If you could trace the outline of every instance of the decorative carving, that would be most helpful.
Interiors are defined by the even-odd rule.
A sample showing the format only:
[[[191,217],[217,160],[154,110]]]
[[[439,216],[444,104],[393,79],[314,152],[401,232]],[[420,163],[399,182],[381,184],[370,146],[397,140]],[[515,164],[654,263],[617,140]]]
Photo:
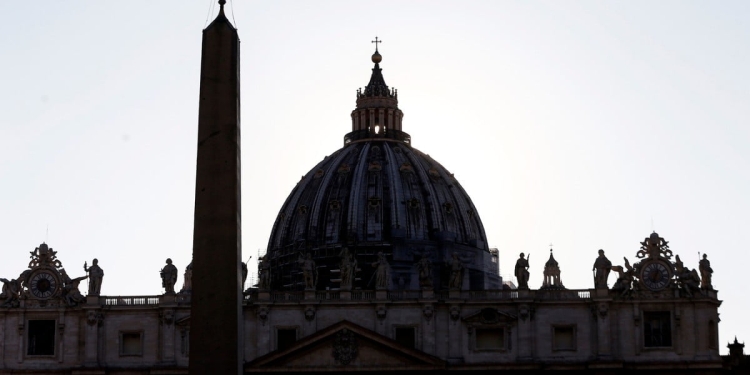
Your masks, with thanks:
[[[608,312],[609,308],[608,304],[604,302],[600,302],[598,305],[598,310],[597,308],[600,317],[603,318],[605,318]]]
[[[517,279],[518,283],[518,289],[529,289],[528,284],[529,276],[530,274],[528,270],[529,266],[528,259],[524,259],[524,253],[520,253],[520,256],[516,263],[514,273]],[[530,253],[529,258],[530,260]]]
[[[305,319],[308,321],[312,321],[315,317],[316,311],[314,307],[312,306],[307,306],[304,313],[305,315]]]
[[[349,251],[347,247],[344,247],[339,254],[340,260],[340,290],[351,290],[353,287],[353,282],[355,278],[357,267],[357,262],[355,258]]]
[[[520,318],[525,321],[528,318],[533,319],[534,312],[534,308],[533,307],[526,304],[521,304],[518,309]]]
[[[354,333],[345,328],[338,332],[337,332],[333,342],[332,355],[334,359],[343,365],[348,365],[357,357],[358,351],[358,342]]]
[[[419,282],[420,288],[425,289],[433,289],[432,274],[432,265],[426,253],[423,253],[421,259],[417,262],[417,266]]]
[[[57,269],[62,268],[62,264],[56,257],[57,252],[51,248],[50,249],[46,243],[42,243],[39,247],[35,248],[35,251],[30,252],[31,256],[31,260],[29,264],[28,268],[48,267],[52,267]]]
[[[75,306],[85,301],[85,297],[81,293],[79,289],[79,283],[83,280],[89,277],[87,276],[82,276],[71,280],[64,269],[60,271],[64,286],[62,290],[62,297],[65,302],[67,306]]]
[[[458,306],[451,306],[450,309],[450,318],[455,321],[459,319],[460,317],[460,307]]]
[[[457,252],[453,252],[450,264],[451,274],[450,273],[449,287],[450,289],[459,290],[462,288],[463,282],[463,273],[465,268],[463,264],[459,258],[459,254]]]
[[[390,266],[385,256],[382,252],[378,252],[377,256],[378,258],[376,262],[372,263],[372,265],[375,269],[373,276],[375,280],[375,285],[376,289],[386,289],[388,286],[388,281],[390,270]]]
[[[0,306],[4,308],[12,308],[19,307],[20,303],[21,289],[21,283],[16,279],[8,280],[4,278],[0,278],[3,284],[2,291],[0,295],[0,300],[3,300]]]
[[[257,310],[257,315],[258,317],[264,325],[268,317],[269,309],[267,306],[259,306]]]
[[[165,289],[166,294],[174,294],[174,286],[176,282],[177,278],[178,272],[177,268],[172,264],[172,261],[169,257],[166,261],[166,265],[160,270],[160,274],[162,281],[162,285]]]
[[[672,258],[672,252],[669,248],[668,244],[669,242],[660,237],[655,231],[641,243],[641,249],[637,252],[636,257],[640,259],[647,257],[652,260],[656,260],[660,258],[668,260]]]
[[[608,288],[608,276],[612,267],[612,263],[605,257],[604,250],[600,249],[598,252],[598,256],[593,266],[592,271],[594,271],[594,282],[595,288],[600,289],[598,288],[604,289]]]
[[[89,310],[87,313],[87,322],[89,326],[95,326],[93,325],[101,326],[102,323],[104,319],[104,315],[101,311],[93,310]]]
[[[434,314],[434,309],[432,305],[425,305],[423,308],[423,313],[427,321],[430,321],[432,317]]]
[[[676,259],[675,265],[676,273],[678,284],[681,290],[686,296],[691,297],[693,296],[693,292],[697,292],[701,291],[700,286],[701,281],[700,277],[695,269],[692,270],[686,267],[684,267],[683,263],[680,259],[679,255],[676,255],[675,259]]]
[[[614,285],[612,289],[614,291],[620,292],[620,296],[624,296],[630,292],[632,287],[632,284],[634,280],[634,269],[630,264],[627,258],[624,257],[625,266],[614,266],[610,268],[614,271],[617,272],[618,276],[617,280]]]
[[[102,269],[98,265],[98,259],[93,259],[91,267],[88,267],[86,261],[84,264],[84,271],[88,273],[88,279],[89,277],[88,286],[88,296],[99,296],[100,294],[104,273]]]
[[[160,316],[160,320],[162,324],[167,325],[171,325],[174,321],[175,315],[174,310],[170,309],[165,310],[161,311]]]
[[[710,265],[710,261],[707,259],[707,255],[703,254],[702,258],[699,262],[699,267],[701,278],[701,289],[706,290],[713,290],[712,284],[711,280],[713,271]]]
[[[376,308],[376,315],[378,319],[385,319],[385,318],[387,314],[387,307],[386,309],[385,305],[378,305]]]

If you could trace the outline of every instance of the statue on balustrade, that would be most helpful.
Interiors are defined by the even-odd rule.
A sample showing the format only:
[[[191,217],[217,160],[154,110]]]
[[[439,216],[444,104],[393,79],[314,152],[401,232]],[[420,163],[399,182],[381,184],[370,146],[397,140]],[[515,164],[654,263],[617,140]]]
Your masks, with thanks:
[[[618,275],[617,280],[611,290],[621,292],[622,297],[627,294],[631,291],[632,284],[634,280],[634,269],[630,264],[627,258],[624,257],[625,266],[612,266],[611,270],[615,271]]]
[[[81,293],[79,289],[79,285],[82,280],[88,278],[88,276],[84,276],[72,279],[68,276],[64,269],[60,271],[63,280],[62,297],[65,302],[68,306],[76,306],[81,303],[85,301],[85,297]]]
[[[423,253],[421,258],[417,264],[418,276],[420,288],[425,289],[433,289],[432,274],[432,265],[426,253]]]
[[[701,280],[697,270],[694,269],[692,270],[687,267],[684,267],[683,262],[680,260],[679,255],[675,255],[675,267],[677,279],[682,291],[684,292],[687,297],[692,297],[694,292],[700,291],[700,286]]]
[[[162,285],[165,289],[165,294],[174,294],[174,286],[176,282],[178,275],[178,271],[176,267],[172,263],[172,261],[169,257],[166,261],[166,265],[160,270],[160,274],[162,281]]]
[[[603,250],[599,249],[598,252],[599,255],[595,262],[593,266],[592,271],[594,271],[594,282],[595,288],[599,289],[600,288],[605,289],[609,286],[607,284],[609,272],[612,268],[612,264],[606,257]]]
[[[353,287],[353,283],[355,278],[357,266],[357,262],[353,255],[349,251],[347,247],[344,247],[341,251],[339,255],[340,259],[340,290],[351,290]]]
[[[530,258],[530,254],[528,259],[524,258],[524,253],[520,253],[520,256],[515,265],[514,273],[517,279],[518,283],[518,289],[529,289],[528,282],[530,274],[528,270],[529,266],[528,260]]]
[[[99,296],[100,294],[104,273],[102,269],[98,265],[98,259],[93,259],[91,268],[87,266],[87,262],[84,263],[84,271],[88,273],[88,296]]]
[[[192,287],[192,260],[185,269],[184,276],[184,280],[182,290],[181,288],[180,293],[191,293]]]
[[[460,290],[462,288],[463,280],[463,275],[465,267],[461,261],[457,252],[453,252],[450,265],[451,273],[449,283],[449,289],[456,289]]]
[[[707,255],[703,254],[702,258],[699,262],[699,267],[701,278],[701,289],[706,290],[713,290],[712,284],[711,280],[713,271],[710,265],[710,261],[707,259]]]
[[[0,278],[0,280],[3,284],[2,291],[0,294],[0,299],[5,299],[0,306],[5,308],[12,307],[17,307],[21,304],[19,302],[21,291],[21,283],[16,279],[8,280],[4,278]]]
[[[377,253],[378,258],[377,261],[371,264],[375,269],[373,276],[375,279],[375,283],[376,289],[386,289],[388,285],[388,276],[390,267],[385,256],[382,252]]]
[[[302,270],[305,287],[305,290],[315,290],[317,281],[317,272],[316,265],[310,253],[307,253],[305,257],[300,253],[297,261],[300,266]]]

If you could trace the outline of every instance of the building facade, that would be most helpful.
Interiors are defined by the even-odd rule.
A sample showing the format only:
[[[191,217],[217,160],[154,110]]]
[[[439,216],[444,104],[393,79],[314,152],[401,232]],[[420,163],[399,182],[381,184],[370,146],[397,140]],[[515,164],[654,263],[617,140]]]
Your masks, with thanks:
[[[516,288],[499,276],[497,249],[490,249],[478,211],[454,176],[428,155],[412,147],[410,134],[406,133],[396,90],[386,85],[380,66],[382,57],[376,48],[370,82],[358,93],[350,130],[344,137],[343,146],[312,168],[292,191],[278,214],[266,253],[259,262],[258,284],[243,291],[239,338],[244,373],[414,370],[437,372],[458,370],[526,372],[549,369],[565,369],[615,374],[633,370],[681,373],[721,373],[730,369],[719,354],[718,311],[721,302],[711,284],[711,266],[705,257],[697,269],[688,269],[660,235],[653,233],[641,242],[633,264],[612,265],[602,250],[594,260],[595,279],[591,289],[571,290],[563,286],[559,265],[552,255],[546,265],[544,286],[537,291],[528,288],[528,263],[522,253],[515,265]],[[89,291],[78,290],[83,277],[69,278],[56,251],[43,244],[34,250],[30,264],[13,279],[4,279],[0,305],[0,374],[22,373],[101,374],[183,374],[189,370],[191,325],[201,325],[201,321],[191,322],[193,295],[192,265],[185,270],[182,291],[174,292],[179,272],[169,263],[162,271],[165,295],[110,297],[100,291],[103,274],[96,261],[88,268]],[[238,69],[238,52],[230,48],[227,56],[218,56],[216,65]],[[208,27],[232,27],[226,17]]]

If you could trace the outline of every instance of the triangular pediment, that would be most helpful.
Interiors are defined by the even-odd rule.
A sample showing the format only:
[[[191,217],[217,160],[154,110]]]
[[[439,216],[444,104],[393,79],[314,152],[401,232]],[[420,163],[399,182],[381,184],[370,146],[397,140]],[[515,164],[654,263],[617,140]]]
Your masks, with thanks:
[[[445,368],[445,361],[415,349],[404,346],[393,340],[351,322],[344,320],[307,337],[301,339],[285,350],[271,352],[246,364],[246,370],[250,372],[258,372],[282,370],[287,371],[343,371],[375,369],[380,370],[435,370]]]

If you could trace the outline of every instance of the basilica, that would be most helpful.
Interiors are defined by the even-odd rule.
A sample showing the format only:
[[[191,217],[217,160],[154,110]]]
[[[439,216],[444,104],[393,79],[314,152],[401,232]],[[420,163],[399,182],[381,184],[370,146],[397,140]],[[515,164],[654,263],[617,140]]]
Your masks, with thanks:
[[[343,136],[342,146],[312,167],[292,190],[277,215],[264,256],[259,259],[257,283],[227,294],[240,307],[236,344],[244,373],[372,371],[508,371],[571,370],[595,373],[651,372],[716,374],[731,372],[733,364],[719,356],[719,298],[710,281],[713,271],[707,258],[691,269],[661,235],[654,232],[634,241],[632,258],[613,265],[602,249],[589,255],[595,275],[589,289],[569,290],[562,283],[560,268],[552,253],[545,265],[543,286],[536,291],[527,287],[530,274],[524,253],[516,261],[514,280],[503,280],[498,273],[498,250],[490,248],[478,210],[453,174],[428,155],[412,146],[396,88],[387,85],[380,66],[383,60],[376,40],[369,83],[356,93],[356,106],[351,113],[351,130]],[[0,304],[0,374],[187,374],[191,362],[207,334],[197,332],[212,315],[193,308],[203,300],[201,287],[212,269],[221,269],[199,255],[197,238],[194,262],[184,270],[177,270],[169,260],[162,270],[164,295],[108,297],[102,269],[95,260],[82,277],[70,278],[63,264],[65,251],[43,243],[33,250],[29,265],[18,264],[18,275],[4,275]],[[236,35],[236,30],[225,16],[223,10],[204,32],[203,76],[208,69],[235,69],[230,76],[239,79],[239,56],[232,43],[212,42],[212,35]],[[234,97],[217,97],[201,87],[201,106],[239,101],[239,90],[231,89]],[[199,130],[198,185],[202,184],[202,156],[200,147],[208,140],[225,137],[217,131],[203,135]],[[196,187],[196,236],[203,236],[209,229],[199,228],[200,192]],[[214,180],[218,172],[238,179],[238,172],[205,168]],[[89,279],[88,290],[78,288],[82,279]],[[200,116],[212,115],[204,106]],[[217,205],[215,195],[208,206]]]

